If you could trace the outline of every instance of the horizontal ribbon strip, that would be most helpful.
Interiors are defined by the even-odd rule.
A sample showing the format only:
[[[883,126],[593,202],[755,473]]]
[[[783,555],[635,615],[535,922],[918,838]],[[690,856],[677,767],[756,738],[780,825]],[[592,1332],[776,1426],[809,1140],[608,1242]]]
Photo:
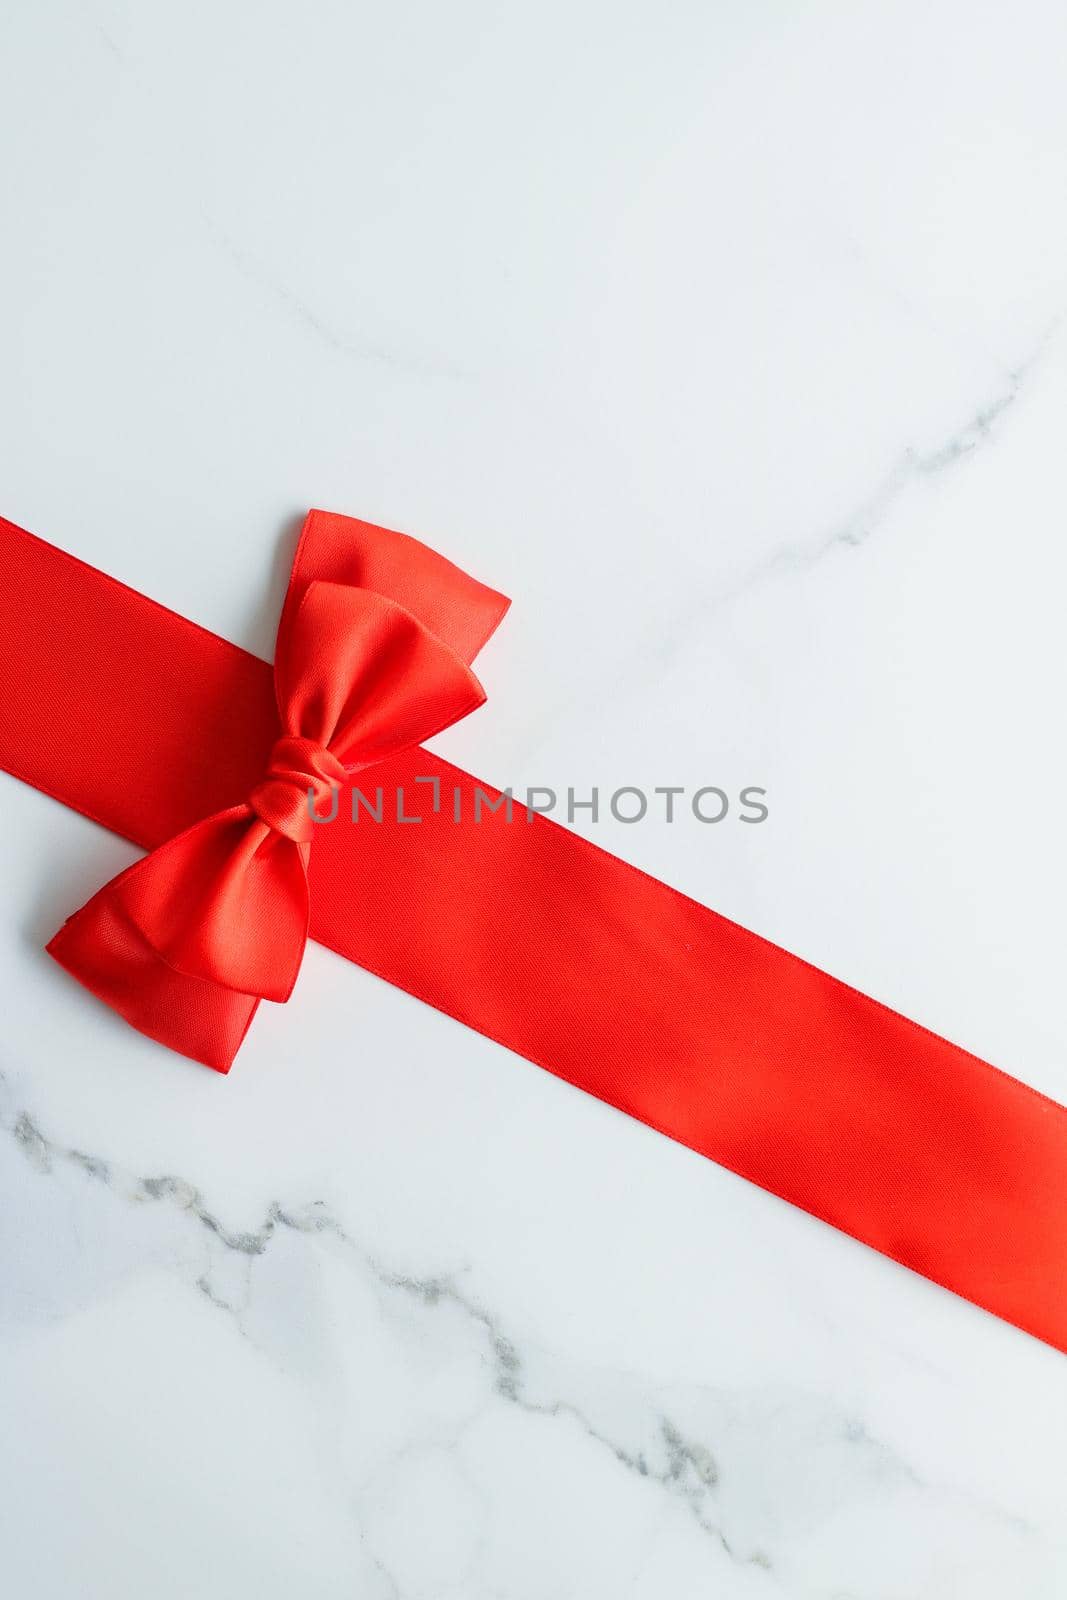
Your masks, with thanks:
[[[339,820],[318,830],[309,863],[312,938],[530,1060],[1056,1347],[1067,1351],[1067,1111],[1021,1083],[548,820],[486,811],[477,826],[421,805],[422,824],[347,822],[343,799]],[[153,848],[212,813],[242,802],[261,780],[280,731],[270,666],[31,535],[0,520],[0,766],[143,847]],[[476,585],[431,618],[437,586],[464,576],[414,541],[347,518],[312,512],[296,561],[305,581],[364,583],[409,608],[468,663],[505,609],[503,598]],[[418,748],[374,768],[371,784],[392,788],[436,775],[445,793],[460,789],[463,817],[472,819],[474,791],[498,792]],[[434,582],[405,589],[406,555]]]

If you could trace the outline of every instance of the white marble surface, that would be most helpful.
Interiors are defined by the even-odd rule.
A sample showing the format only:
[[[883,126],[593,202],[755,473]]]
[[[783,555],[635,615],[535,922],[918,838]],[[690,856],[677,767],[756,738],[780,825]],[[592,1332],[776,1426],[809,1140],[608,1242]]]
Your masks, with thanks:
[[[551,1],[534,5],[11,0],[0,15],[0,512],[249,647],[269,655],[282,584],[280,537],[310,502],[413,531],[515,597],[512,615],[481,661],[491,704],[438,748],[499,784],[766,784],[772,811],[765,827],[599,826],[596,840],[1067,1101],[1063,896],[1067,137],[1064,9],[1056,1]],[[315,948],[292,1006],[265,1010],[228,1081],[165,1054],[78,991],[40,952],[57,923],[132,854],[124,845],[9,778],[0,778],[2,1173],[0,1586],[18,1600],[604,1600],[1061,1600],[1067,1592],[1067,1360]]]

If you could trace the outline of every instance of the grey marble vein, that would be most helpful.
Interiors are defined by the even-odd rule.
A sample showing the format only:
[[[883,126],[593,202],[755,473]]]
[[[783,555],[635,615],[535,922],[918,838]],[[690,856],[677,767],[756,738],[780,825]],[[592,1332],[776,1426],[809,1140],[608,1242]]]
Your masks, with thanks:
[[[437,355],[428,357],[369,340],[359,339],[325,319],[288,285],[276,277],[211,219],[204,217],[205,231],[244,279],[269,295],[280,309],[318,343],[330,351],[348,360],[382,365],[420,378],[463,379],[469,374],[456,363]]]
[[[1032,351],[1006,373],[1003,385],[989,396],[959,426],[937,444],[924,450],[910,444],[867,500],[858,505],[845,520],[812,541],[784,545],[742,577],[725,598],[733,599],[749,590],[783,567],[791,570],[814,566],[837,548],[859,548],[880,528],[903,493],[913,481],[937,476],[976,452],[993,439],[998,425],[1016,401],[1060,324],[1056,322],[1046,330]]]
[[[601,679],[568,699],[568,716],[585,716],[590,708],[638,690],[653,671],[656,676],[671,668],[697,636],[706,635],[714,619],[729,606],[782,577],[816,568],[836,553],[861,549],[881,529],[909,487],[946,473],[990,445],[1064,324],[1057,316],[1004,376],[1002,383],[988,395],[947,435],[926,449],[909,444],[870,493],[840,521],[810,538],[784,540],[766,555],[731,578],[692,590],[683,608],[657,619],[645,635],[636,637],[623,662],[614,664],[610,679]],[[537,748],[541,728],[557,724],[562,707],[555,705],[527,733],[527,753]]]
[[[322,1240],[341,1252],[349,1267],[373,1283],[379,1296],[396,1297],[433,1317],[448,1308],[481,1339],[490,1396],[521,1414],[570,1425],[625,1472],[683,1505],[701,1531],[735,1564],[770,1573],[775,1565],[767,1547],[727,1532],[728,1514],[720,1502],[725,1470],[703,1432],[683,1423],[675,1403],[663,1404],[657,1388],[629,1375],[608,1376],[609,1398],[605,1409],[631,1419],[622,1432],[596,1415],[593,1402],[573,1397],[589,1380],[558,1357],[531,1343],[527,1354],[497,1316],[449,1275],[417,1276],[389,1266],[368,1250],[321,1200],[297,1205],[270,1202],[258,1227],[241,1229],[229,1226],[196,1185],[172,1173],[139,1176],[120,1164],[50,1138],[27,1109],[13,1105],[10,1083],[0,1073],[1,1123],[13,1147],[43,1181],[67,1174],[126,1205],[155,1208],[174,1225],[191,1230],[207,1244],[206,1265],[190,1262],[179,1237],[163,1237],[164,1258],[182,1267],[190,1288],[232,1321],[243,1338],[266,1347],[246,1324],[255,1289],[255,1272],[280,1236]],[[819,1417],[814,1433],[855,1452],[859,1478],[906,1487],[920,1487],[916,1474],[854,1417],[833,1415],[833,1408]],[[749,1417],[749,1426],[766,1431],[766,1448],[773,1448],[775,1408],[762,1418],[758,1404]],[[1024,1533],[1027,1526],[992,1507],[994,1514]],[[227,1281],[230,1262],[239,1268],[235,1284]],[[375,1559],[384,1581],[392,1583],[386,1566]]]

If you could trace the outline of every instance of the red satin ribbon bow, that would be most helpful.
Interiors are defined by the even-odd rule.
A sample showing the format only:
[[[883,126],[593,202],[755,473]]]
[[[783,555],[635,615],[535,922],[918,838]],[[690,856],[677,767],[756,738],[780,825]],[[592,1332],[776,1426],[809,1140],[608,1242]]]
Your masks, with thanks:
[[[119,875],[66,923],[48,946],[49,953],[84,985],[147,1035],[222,1071],[228,1070],[260,998],[285,1003],[296,981],[309,931],[308,861],[317,813],[352,776],[430,738],[484,703],[485,693],[469,666],[403,606],[369,589],[332,582],[291,583],[278,634],[273,677],[282,733],[273,746],[266,772],[245,801],[198,822]]]
[[[51,953],[142,1032],[226,1071],[262,997],[287,998],[309,936],[541,1066],[1052,1344],[1067,1350],[1067,1110],[1007,1075],[549,821],[503,810],[477,815],[475,796],[498,793],[416,745],[482,701],[469,666],[508,603],[415,540],[353,519],[311,512],[296,554],[273,673],[266,664],[8,523],[0,522],[0,766],[153,852],[97,895],[51,942]],[[395,789],[429,778],[455,802],[425,811],[418,826],[340,820],[315,830],[306,802],[374,764],[373,783]]]

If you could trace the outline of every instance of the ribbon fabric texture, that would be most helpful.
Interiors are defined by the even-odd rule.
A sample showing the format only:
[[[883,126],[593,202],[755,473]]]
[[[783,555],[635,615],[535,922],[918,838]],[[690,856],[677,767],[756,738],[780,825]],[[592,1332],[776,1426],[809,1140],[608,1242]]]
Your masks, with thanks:
[[[225,1071],[262,999],[289,995],[307,935],[503,1045],[1030,1333],[1067,1351],[1067,1110],[1016,1080],[549,821],[489,810],[472,823],[474,792],[499,793],[417,746],[482,702],[470,665],[508,603],[417,541],[354,519],[312,511],[300,540],[279,632],[275,669],[18,528],[0,520],[0,766],[151,852],[77,912],[51,942],[51,954],[144,1033]],[[433,779],[457,796],[461,824],[448,808],[427,810],[418,826],[340,821],[313,831],[306,800],[369,770],[374,783],[393,788]]]

